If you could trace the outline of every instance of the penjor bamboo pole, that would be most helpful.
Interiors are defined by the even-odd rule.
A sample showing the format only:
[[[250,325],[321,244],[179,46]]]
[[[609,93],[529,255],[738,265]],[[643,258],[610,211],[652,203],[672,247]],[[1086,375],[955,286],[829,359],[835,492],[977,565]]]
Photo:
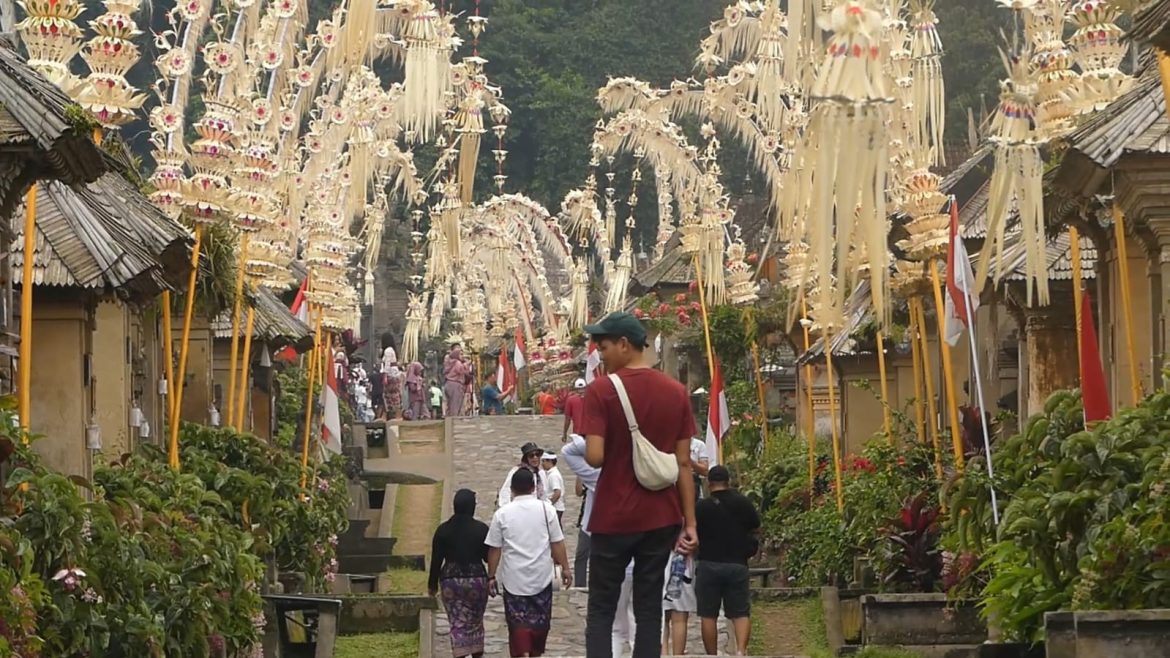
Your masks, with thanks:
[[[767,455],[769,443],[769,421],[767,411],[765,390],[761,374],[757,343],[753,341],[751,347],[751,351],[756,382],[757,393],[759,402],[763,434],[764,454]]]
[[[192,268],[189,276],[185,306],[183,331],[181,337],[179,362],[173,389],[174,393],[172,405],[168,457],[170,467],[176,470],[180,468],[178,444],[179,426],[191,328],[194,306],[198,268],[203,234],[202,224],[196,224],[194,231],[194,242],[191,259]]]
[[[246,322],[244,343],[241,357],[242,361],[238,392],[238,398],[233,404],[235,411],[236,426],[237,431],[245,431],[245,418],[248,407],[247,402],[247,394],[250,389],[249,380],[251,360],[251,352],[255,314],[255,309],[254,305],[249,305]]]
[[[33,275],[36,240],[37,184],[33,183],[26,196],[22,259],[21,298],[21,311],[18,371],[19,390],[18,397],[18,415],[20,427],[26,431],[22,435],[22,440],[26,445],[28,441],[27,432],[31,424],[31,374],[32,328]]]
[[[316,364],[318,353],[320,349],[321,329],[321,319],[319,314],[315,321],[314,344],[314,350],[305,362],[308,369],[308,375],[306,399],[306,404],[301,461],[302,472],[300,483],[303,495],[307,483],[309,446],[311,435],[313,404],[314,397],[313,393],[314,381],[317,369]],[[310,313],[314,310],[310,304]]]
[[[916,306],[913,297],[908,300],[909,312],[909,329],[911,340],[912,363],[915,395],[915,402],[914,406],[915,412],[917,437],[919,444],[924,444],[927,440],[925,418],[925,396],[924,392],[922,358],[920,353],[919,334],[921,330],[918,324]]]
[[[831,432],[835,478],[836,503],[839,512],[843,512],[844,508],[843,491],[843,479],[842,458],[836,406],[836,398],[834,386],[834,371],[832,361],[831,334],[826,331],[824,338],[827,372]]]
[[[925,316],[922,300],[918,297],[912,298],[919,328],[919,339],[925,395],[927,399],[927,425],[934,454],[936,475],[940,480],[943,475],[941,444],[938,429],[938,413],[934,393],[933,378],[931,374]]]
[[[710,376],[713,380],[715,373],[715,364],[712,346],[707,308],[705,301],[704,284],[699,256],[697,254],[694,258],[694,264],[696,276],[696,285],[699,295],[701,315],[704,331],[704,335]],[[717,448],[718,463],[723,464],[723,450],[721,437],[715,437]],[[709,405],[716,401],[712,398]]]
[[[1083,339],[1082,317],[1083,309],[1082,305],[1083,301],[1081,255],[1079,231],[1075,226],[1070,226],[1069,230],[1072,267],[1074,312],[1076,325],[1077,353],[1079,361]]]
[[[1133,399],[1132,403],[1136,405],[1142,398],[1142,389],[1136,356],[1133,322],[1131,289],[1129,275],[1128,250],[1125,237],[1125,221],[1124,214],[1115,203],[1112,210],[1115,240],[1117,244],[1119,270],[1123,311],[1122,318],[1124,322],[1126,347],[1129,364],[1129,376]]]
[[[816,446],[814,407],[813,402],[813,370],[810,364],[806,363],[804,367],[804,375],[806,406],[805,412],[808,453],[808,466],[810,501],[815,492]],[[802,293],[801,298],[802,325],[804,348],[804,353],[808,352],[810,348],[810,337],[807,319],[807,305]]]
[[[1159,48],[1155,48],[1162,87],[1166,102],[1167,111],[1170,112],[1170,57]]]
[[[876,334],[878,356],[879,374],[881,381],[880,391],[883,410],[883,424],[884,430],[891,445],[895,442],[891,427],[891,415],[889,403],[887,373],[883,333],[879,330]]]
[[[944,376],[944,383],[953,454],[956,469],[962,469],[964,461],[964,454],[959,419],[951,350],[946,340],[945,317],[945,306],[941,289],[941,280],[936,263],[932,261],[929,265],[936,311],[936,322],[939,339],[939,346]],[[968,322],[974,323],[973,317]]]
[[[239,430],[236,411],[237,362],[239,355],[241,309],[243,299],[247,252],[249,239],[247,233],[242,233],[240,237],[235,286],[235,295],[231,325],[231,339],[229,369],[229,383],[226,414],[227,425]]]

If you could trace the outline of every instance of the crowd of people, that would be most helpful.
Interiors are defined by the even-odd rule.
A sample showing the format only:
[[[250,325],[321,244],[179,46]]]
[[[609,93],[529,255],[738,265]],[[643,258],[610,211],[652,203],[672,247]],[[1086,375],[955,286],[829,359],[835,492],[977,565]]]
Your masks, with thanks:
[[[720,610],[733,626],[737,655],[745,655],[750,635],[749,559],[756,553],[760,516],[749,500],[731,488],[728,468],[709,464],[706,443],[698,438],[688,393],[680,383],[646,364],[646,330],[633,315],[618,312],[585,329],[598,348],[606,373],[588,386],[579,379],[563,405],[565,418],[559,453],[529,442],[521,446],[519,462],[504,477],[490,524],[475,520],[476,493],[465,488],[455,493],[454,514],[434,534],[429,584],[431,595],[439,595],[447,611],[453,656],[483,656],[485,640],[483,618],[489,597],[502,596],[511,657],[543,655],[552,620],[554,586],[588,589],[585,640],[587,658],[621,657],[628,649],[633,658],[685,654],[691,615],[699,617],[704,651],[716,655]],[[571,564],[565,545],[564,517],[566,485],[558,466],[561,457],[576,479],[575,494],[584,497],[577,525],[577,549]],[[648,484],[647,460],[671,460],[678,477]],[[634,446],[643,439],[657,456]],[[448,378],[448,393],[459,393]]]

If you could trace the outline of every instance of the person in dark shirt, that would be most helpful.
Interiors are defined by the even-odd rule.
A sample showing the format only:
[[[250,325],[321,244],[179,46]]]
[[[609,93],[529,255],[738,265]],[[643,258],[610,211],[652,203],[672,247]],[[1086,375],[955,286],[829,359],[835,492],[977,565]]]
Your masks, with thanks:
[[[485,543],[489,526],[474,518],[476,496],[474,490],[460,489],[454,496],[452,517],[438,527],[433,537],[428,589],[431,596],[435,596],[441,587],[441,598],[448,615],[453,657],[473,656],[477,658],[483,656],[485,632],[483,619],[489,595],[488,579],[485,566],[488,550]]]
[[[750,582],[747,560],[756,552],[757,543],[755,535],[760,526],[760,517],[754,506],[746,497],[730,488],[730,474],[725,466],[713,466],[707,474],[710,497],[700,500],[696,508],[696,519],[699,539],[695,589],[704,647],[709,655],[717,654],[717,619],[721,605],[726,617],[733,622],[739,655],[746,655],[751,628],[750,617]]]

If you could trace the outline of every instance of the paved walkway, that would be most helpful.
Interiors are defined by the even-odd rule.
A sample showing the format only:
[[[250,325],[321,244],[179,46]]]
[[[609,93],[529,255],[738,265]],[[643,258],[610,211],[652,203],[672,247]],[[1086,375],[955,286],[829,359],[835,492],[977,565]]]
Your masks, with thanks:
[[[474,489],[478,495],[477,517],[488,523],[494,511],[497,493],[509,469],[519,461],[519,447],[530,440],[547,449],[559,449],[563,417],[507,416],[461,419],[454,422],[453,474],[454,481],[451,492],[461,488]],[[587,591],[555,591],[552,628],[548,640],[546,656],[583,656]],[[487,640],[485,652],[488,658],[507,656],[507,635],[501,598],[490,599],[485,621]],[[575,550],[580,499],[573,494],[575,478],[562,463],[560,469],[569,490],[564,518],[566,541],[571,563]],[[435,616],[433,650],[434,658],[451,657],[446,614],[440,609]],[[701,652],[698,620],[691,618],[688,647],[691,652]]]

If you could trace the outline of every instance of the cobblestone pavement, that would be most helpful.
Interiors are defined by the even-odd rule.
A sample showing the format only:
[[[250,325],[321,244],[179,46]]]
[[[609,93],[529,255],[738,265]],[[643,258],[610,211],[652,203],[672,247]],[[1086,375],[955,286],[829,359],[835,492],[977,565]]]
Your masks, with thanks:
[[[453,471],[455,480],[451,489],[470,488],[477,492],[478,503],[476,516],[488,523],[494,511],[497,493],[509,469],[519,461],[519,447],[530,440],[550,450],[559,448],[563,417],[507,416],[470,418],[454,421]],[[584,635],[587,591],[555,591],[552,626],[546,652],[547,656],[584,656]],[[484,654],[489,658],[508,656],[507,635],[501,598],[497,597],[490,600],[485,618],[487,640]],[[566,540],[570,563],[575,551],[580,500],[573,492],[575,477],[562,463],[560,469],[569,490],[564,517]],[[435,617],[433,645],[433,658],[451,657],[446,616],[441,606]],[[698,619],[691,617],[688,645],[689,652],[701,653]],[[721,632],[721,645],[726,634]]]

